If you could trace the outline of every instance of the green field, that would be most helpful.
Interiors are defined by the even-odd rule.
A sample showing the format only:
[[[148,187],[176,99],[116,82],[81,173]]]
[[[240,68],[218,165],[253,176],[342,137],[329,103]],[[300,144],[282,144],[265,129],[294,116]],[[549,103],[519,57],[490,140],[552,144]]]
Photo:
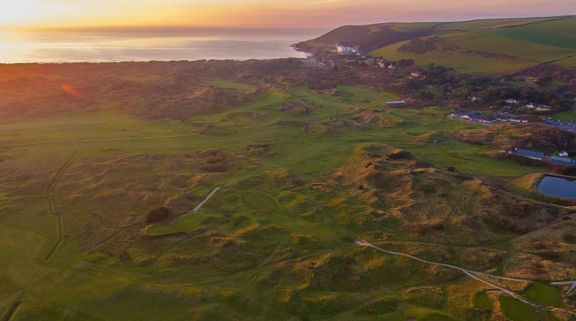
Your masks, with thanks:
[[[517,19],[484,19],[468,21],[458,22],[451,22],[439,24],[433,29],[439,31],[474,31],[486,29],[492,29],[497,28],[510,27],[529,24],[539,22],[550,20],[550,18],[519,18]]]
[[[550,117],[553,119],[565,121],[576,121],[576,112],[572,111],[565,111],[567,112],[563,112],[551,115]]]
[[[572,56],[560,60],[554,63],[558,65],[559,65],[563,67],[572,68],[572,69],[576,68],[576,56]]]
[[[433,63],[465,72],[493,74],[504,74],[516,72],[530,67],[540,63],[554,62],[565,67],[572,67],[576,66],[572,57],[576,54],[576,37],[573,31],[576,26],[576,17],[562,17],[560,18],[537,18],[481,20],[437,24],[426,36],[437,36],[448,44],[455,46],[457,50],[439,50],[431,49],[424,53],[413,53],[404,51],[399,48],[412,40],[395,43],[373,51],[372,55],[392,60],[409,59],[415,60],[418,65],[424,66]],[[406,25],[402,30],[411,30]]]
[[[519,216],[507,216],[520,202],[533,202],[502,189],[496,197],[475,175],[504,181],[541,170],[486,156],[489,146],[466,144],[454,138],[454,132],[483,127],[446,120],[444,109],[385,108],[384,112],[373,112],[396,95],[364,88],[343,85],[338,96],[298,87],[267,92],[254,101],[213,114],[194,116],[180,121],[141,119],[115,113],[88,112],[69,116],[56,115],[24,118],[0,123],[0,230],[0,315],[3,321],[78,320],[391,320],[395,321],[482,320],[491,305],[488,298],[474,296],[485,289],[484,285],[457,273],[355,246],[353,241],[365,237],[433,260],[464,264],[476,270],[503,269],[507,260],[486,260],[501,254],[501,243],[522,232],[507,227],[525,222]],[[165,206],[179,215],[167,222],[144,223],[148,210]],[[526,296],[545,304],[564,307],[554,291],[545,286],[546,293],[554,294],[553,300],[536,287],[525,290]],[[504,229],[492,221],[479,219],[475,230],[463,223],[466,217],[481,217],[487,213],[508,217]],[[205,85],[254,91],[254,85],[219,79],[207,79]],[[516,320],[529,314],[514,301],[502,296],[505,314]],[[540,225],[528,228],[544,228],[552,214],[532,206],[521,213],[525,217],[536,216]],[[217,187],[221,188],[197,213],[189,212]],[[281,108],[289,104],[309,107],[305,112],[291,113]],[[397,148],[411,153],[416,159],[398,153]]]
[[[542,311],[523,303],[514,300],[508,297],[503,297],[501,300],[502,309],[505,316],[514,321],[538,321],[543,319],[553,321],[558,319],[553,317],[550,313]]]
[[[370,54],[394,61],[404,59],[413,59],[418,66],[426,68],[431,64],[439,65],[455,69],[462,72],[493,74],[501,74],[512,73],[529,67],[533,65],[531,62],[522,60],[514,60],[498,58],[483,57],[466,53],[466,50],[446,51],[436,51],[419,54],[402,52],[398,49],[408,42],[400,42],[374,51]]]

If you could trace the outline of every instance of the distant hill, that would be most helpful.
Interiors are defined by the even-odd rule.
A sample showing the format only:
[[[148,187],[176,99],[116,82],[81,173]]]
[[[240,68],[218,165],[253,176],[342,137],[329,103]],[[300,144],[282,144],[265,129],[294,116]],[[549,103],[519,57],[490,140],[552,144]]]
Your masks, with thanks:
[[[339,43],[358,46],[373,55],[391,60],[412,59],[419,65],[434,63],[466,72],[483,73],[507,73],[516,72],[545,62],[567,68],[576,68],[576,16],[571,16],[559,17],[475,20],[459,22],[428,23],[388,23],[360,26],[347,26],[341,27],[315,39],[298,44],[299,48],[309,51],[320,51],[330,49]]]

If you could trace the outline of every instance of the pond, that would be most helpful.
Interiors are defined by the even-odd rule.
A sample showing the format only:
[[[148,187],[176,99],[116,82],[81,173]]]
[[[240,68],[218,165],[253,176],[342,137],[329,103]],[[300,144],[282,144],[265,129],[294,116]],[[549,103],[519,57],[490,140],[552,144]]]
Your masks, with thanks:
[[[571,178],[561,177],[557,176],[545,175],[540,181],[537,186],[538,192],[546,195],[559,198],[570,199],[576,199],[576,178]]]

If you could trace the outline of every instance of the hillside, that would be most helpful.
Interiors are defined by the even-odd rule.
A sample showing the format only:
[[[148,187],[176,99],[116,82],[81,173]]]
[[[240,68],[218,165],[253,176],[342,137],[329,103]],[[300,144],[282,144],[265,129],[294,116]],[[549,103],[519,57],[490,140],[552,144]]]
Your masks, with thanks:
[[[481,20],[441,23],[389,23],[365,26],[348,26],[339,28],[313,40],[300,44],[301,49],[324,50],[334,47],[338,43],[359,46],[372,55],[390,60],[411,59],[422,66],[434,63],[465,72],[503,74],[517,72],[546,62],[567,68],[576,68],[576,51],[576,17],[567,16],[564,17],[504,19]]]

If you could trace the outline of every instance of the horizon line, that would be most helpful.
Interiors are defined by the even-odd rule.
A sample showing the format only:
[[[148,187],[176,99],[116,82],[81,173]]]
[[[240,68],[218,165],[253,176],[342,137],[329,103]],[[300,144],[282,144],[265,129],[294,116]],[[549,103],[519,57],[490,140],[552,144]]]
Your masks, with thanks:
[[[19,31],[42,32],[124,32],[128,31],[133,32],[160,32],[164,31],[168,32],[173,31],[179,32],[192,31],[266,31],[272,29],[280,32],[303,31],[316,31],[329,30],[344,26],[360,26],[380,24],[423,23],[452,23],[488,20],[515,19],[535,19],[556,18],[558,19],[576,17],[576,12],[571,14],[543,16],[525,15],[527,16],[488,16],[469,19],[465,18],[459,19],[449,19],[395,20],[374,22],[358,23],[346,23],[330,26],[283,26],[279,28],[273,25],[231,26],[190,25],[180,24],[171,25],[167,24],[149,25],[136,24],[132,25],[77,25],[63,26],[50,25],[41,27],[28,25],[12,26],[0,26],[0,31]]]

